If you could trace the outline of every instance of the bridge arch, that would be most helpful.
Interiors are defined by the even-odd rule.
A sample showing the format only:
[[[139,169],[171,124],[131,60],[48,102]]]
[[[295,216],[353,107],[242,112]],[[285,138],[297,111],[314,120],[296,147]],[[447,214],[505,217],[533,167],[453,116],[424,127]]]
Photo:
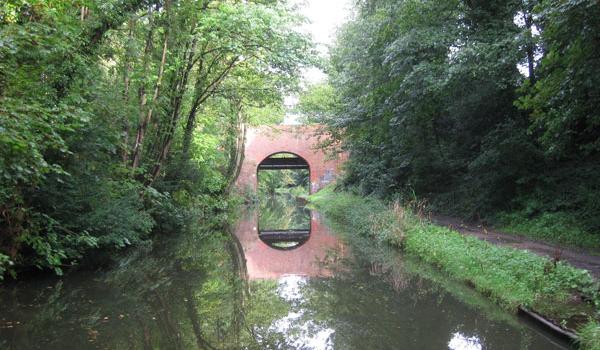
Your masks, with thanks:
[[[244,157],[236,183],[237,188],[242,192],[257,191],[258,172],[260,164],[273,155],[284,153],[293,154],[302,159],[308,164],[310,185],[309,189],[312,194],[333,181],[340,172],[342,164],[346,159],[346,154],[338,154],[334,156],[327,155],[316,146],[324,140],[317,133],[319,126],[315,125],[302,126],[298,125],[279,125],[275,126],[264,126],[248,129],[244,146]]]
[[[269,155],[265,158],[258,164],[257,171],[261,170],[280,169],[306,169],[310,171],[310,165],[307,160],[303,157],[293,152],[285,151],[278,151]],[[288,155],[293,157],[284,157]]]

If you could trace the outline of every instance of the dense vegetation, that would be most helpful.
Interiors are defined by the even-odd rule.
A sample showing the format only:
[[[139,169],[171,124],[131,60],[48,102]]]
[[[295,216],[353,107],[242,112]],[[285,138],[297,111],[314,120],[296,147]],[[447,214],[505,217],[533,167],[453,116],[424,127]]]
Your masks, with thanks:
[[[465,282],[507,310],[514,312],[523,307],[540,313],[560,326],[579,331],[581,345],[586,349],[599,349],[598,325],[600,300],[597,283],[587,271],[574,268],[566,263],[554,261],[526,251],[505,247],[499,247],[473,237],[466,237],[455,231],[428,223],[396,203],[392,207],[373,197],[365,197],[347,192],[334,192],[330,187],[310,197],[311,203],[342,227],[342,231],[347,231],[402,250],[409,254],[440,268],[444,272],[457,279]]]
[[[300,110],[311,114],[310,120],[324,123],[335,139],[342,140],[351,157],[347,169],[346,184],[359,187],[362,193],[391,198],[400,196],[426,198],[434,210],[476,219],[482,219],[524,231],[536,232],[561,242],[600,247],[600,240],[576,236],[600,230],[600,88],[600,4],[594,0],[441,0],[367,0],[358,2],[354,18],[341,28],[331,58],[329,86],[321,84],[313,87],[301,99]],[[550,224],[555,228],[544,235],[542,228]]]
[[[311,42],[293,29],[303,20],[283,1],[149,0],[62,0],[7,0],[0,3],[0,275],[33,266],[58,272],[87,256],[89,251],[108,251],[147,241],[151,233],[176,231],[191,218],[200,219],[226,204],[222,199],[236,175],[241,159],[245,124],[275,122],[283,118],[282,95],[296,87],[299,68],[311,60]]]
[[[286,193],[296,196],[306,197],[309,192],[309,174],[308,170],[301,170],[286,169],[274,171],[270,170],[264,171],[259,171],[258,176],[258,197],[263,198]]]

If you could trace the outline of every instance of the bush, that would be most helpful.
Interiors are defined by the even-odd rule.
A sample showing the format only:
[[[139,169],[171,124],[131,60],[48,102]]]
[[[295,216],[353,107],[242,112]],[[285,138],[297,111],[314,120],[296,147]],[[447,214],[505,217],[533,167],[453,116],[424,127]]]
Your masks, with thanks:
[[[12,262],[8,256],[1,253],[0,254],[0,281],[2,281],[5,273],[10,270],[11,266],[12,266]]]

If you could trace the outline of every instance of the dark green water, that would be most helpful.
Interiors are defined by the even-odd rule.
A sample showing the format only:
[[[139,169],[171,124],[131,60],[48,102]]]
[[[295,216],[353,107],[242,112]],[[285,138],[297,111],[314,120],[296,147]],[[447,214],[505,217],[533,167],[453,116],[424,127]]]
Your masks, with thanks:
[[[46,277],[0,286],[0,349],[465,349],[565,349],[565,345],[545,332],[499,309],[468,288],[452,281],[430,268],[347,232],[333,233],[323,222],[318,213],[307,211],[290,201],[260,208],[261,215],[249,210],[234,228],[232,233],[201,229],[156,241],[153,246],[133,251],[113,266],[100,271],[75,271],[62,278]],[[272,229],[295,229],[308,223],[311,230],[308,240],[295,249],[281,250],[270,247],[258,238],[259,216],[262,226]]]

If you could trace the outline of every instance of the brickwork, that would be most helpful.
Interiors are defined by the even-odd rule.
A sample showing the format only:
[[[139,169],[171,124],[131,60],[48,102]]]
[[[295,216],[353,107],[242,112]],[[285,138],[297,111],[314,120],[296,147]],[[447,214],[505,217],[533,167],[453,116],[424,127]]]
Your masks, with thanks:
[[[256,211],[244,213],[234,232],[243,249],[247,275],[250,280],[263,279],[277,279],[286,275],[298,275],[316,277],[316,276],[325,277],[331,276],[332,272],[322,263],[327,262],[328,255],[333,251],[338,252],[339,256],[345,256],[348,250],[321,222],[317,212],[311,212],[311,231],[308,241],[301,246],[291,250],[281,250],[270,247],[261,240],[257,231],[258,213]]]
[[[257,191],[257,167],[264,159],[275,153],[286,152],[295,154],[303,158],[309,164],[310,172],[311,193],[316,192],[335,179],[341,170],[341,166],[347,157],[344,153],[336,156],[325,154],[321,149],[317,149],[317,144],[323,140],[316,133],[318,126],[304,126],[278,125],[276,126],[264,126],[256,128],[250,128],[247,132],[244,159],[236,184],[237,188],[243,191],[249,190]]]

